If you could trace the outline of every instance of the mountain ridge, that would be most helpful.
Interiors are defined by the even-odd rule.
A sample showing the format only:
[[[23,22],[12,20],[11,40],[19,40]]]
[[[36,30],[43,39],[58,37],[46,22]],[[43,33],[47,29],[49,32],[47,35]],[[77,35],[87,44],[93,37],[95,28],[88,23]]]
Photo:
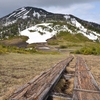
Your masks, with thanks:
[[[73,34],[77,34],[81,33],[84,36],[91,40],[96,41],[100,41],[99,36],[100,38],[100,25],[96,23],[91,22],[83,20],[70,14],[64,14],[52,13],[40,8],[32,7],[22,7],[5,16],[1,18],[0,19],[0,38],[2,39],[6,38],[7,39],[10,37],[23,35],[21,33],[25,30],[31,29],[30,32],[30,33],[34,35],[35,34],[39,34],[45,37],[46,33],[51,34],[52,33],[53,35],[52,36],[57,34],[61,32],[61,31],[65,31],[70,33]],[[47,40],[52,37],[50,35],[49,38],[46,38]],[[37,27],[38,25],[42,27]],[[32,30],[31,27],[33,27],[34,28]],[[45,41],[46,43],[46,40],[42,40]],[[35,26],[36,29],[34,29]],[[56,32],[54,33],[51,32]],[[28,30],[27,32],[29,32]],[[26,34],[25,36],[27,36]],[[45,26],[46,25],[48,26]]]
[[[1,18],[0,17],[0,22],[3,23],[3,25],[7,26],[8,25],[14,23],[18,20],[22,18],[23,19],[31,18],[32,19],[41,19],[39,20],[43,19],[42,20],[45,18],[48,19],[52,19],[50,18],[55,19],[57,17],[62,17],[63,19],[64,14],[59,14],[48,12],[47,11],[40,8],[32,7],[24,7],[20,8],[5,16]],[[4,23],[9,23],[7,24]]]

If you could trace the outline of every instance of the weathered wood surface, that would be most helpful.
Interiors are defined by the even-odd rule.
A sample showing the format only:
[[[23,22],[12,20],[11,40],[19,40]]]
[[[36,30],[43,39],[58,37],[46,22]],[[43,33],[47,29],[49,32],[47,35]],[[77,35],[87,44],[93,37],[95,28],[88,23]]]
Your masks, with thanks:
[[[52,87],[57,81],[61,76],[61,75],[65,69],[66,66],[70,63],[73,58],[71,55],[70,57],[69,57],[66,59],[58,63],[53,67],[47,71],[43,73],[38,77],[35,79],[34,79],[23,86],[21,87],[12,94],[8,100],[45,100],[45,99],[47,96],[49,92]]]
[[[94,78],[88,68],[85,62],[85,60],[80,57],[77,57],[77,61],[76,66],[75,75],[74,86],[73,99],[71,100],[100,100],[100,90]]]
[[[72,97],[69,95],[61,93],[56,93],[52,92],[50,95],[50,98],[51,96],[54,100],[72,100]],[[56,98],[57,99],[55,99],[55,98]]]

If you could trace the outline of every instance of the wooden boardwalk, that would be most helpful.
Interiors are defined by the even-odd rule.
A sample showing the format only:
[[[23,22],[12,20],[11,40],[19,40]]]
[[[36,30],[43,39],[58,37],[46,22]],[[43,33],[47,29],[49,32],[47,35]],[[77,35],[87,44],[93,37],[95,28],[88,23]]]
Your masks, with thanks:
[[[71,56],[66,59],[60,62],[53,67],[47,71],[41,74],[38,78],[34,79],[23,86],[13,93],[9,99],[7,100],[46,100],[46,99],[49,95],[49,91],[50,91],[53,86],[54,88],[54,86],[61,77],[61,76],[65,69],[68,64],[72,61],[73,57]]]
[[[100,90],[95,80],[87,66],[83,58],[79,57],[77,57],[76,69],[75,73],[74,86],[73,99],[71,100],[100,100]]]
[[[47,100],[47,98],[50,94],[52,91],[52,90],[59,80],[63,74],[65,70],[66,66],[68,66],[71,61],[72,61],[73,57],[74,56],[71,56],[66,59],[58,63],[53,67],[47,71],[41,74],[41,75],[27,83],[25,85],[21,87],[17,90],[10,96],[8,100]],[[65,94],[61,94],[57,93],[51,95],[55,97],[59,97],[59,95],[60,95],[61,100],[100,100],[100,90],[95,80],[87,66],[84,59],[80,57],[77,57],[76,64],[75,76],[74,81],[74,87],[72,97],[67,97],[69,96]]]

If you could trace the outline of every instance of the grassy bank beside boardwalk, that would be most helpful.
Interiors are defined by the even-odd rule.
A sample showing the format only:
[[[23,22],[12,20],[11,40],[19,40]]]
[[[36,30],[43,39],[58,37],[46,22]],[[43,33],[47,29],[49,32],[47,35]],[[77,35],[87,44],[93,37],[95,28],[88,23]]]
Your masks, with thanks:
[[[4,54],[0,55],[0,97],[1,97],[8,91],[11,91],[12,92],[15,88],[20,86],[24,84],[32,79],[36,76],[40,74],[41,72],[45,71],[56,64],[57,63],[62,60],[63,60],[69,56],[69,53],[63,54],[55,54],[57,55],[49,54],[22,54],[14,53],[10,53],[8,54]],[[7,93],[7,95],[10,95],[8,94],[11,92]]]

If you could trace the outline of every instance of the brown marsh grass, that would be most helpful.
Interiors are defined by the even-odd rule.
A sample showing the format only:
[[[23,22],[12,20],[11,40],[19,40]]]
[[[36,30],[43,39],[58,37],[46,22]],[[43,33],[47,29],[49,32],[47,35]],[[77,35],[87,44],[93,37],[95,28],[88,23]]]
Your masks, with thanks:
[[[68,51],[66,54],[65,51],[63,55],[63,53],[61,54],[52,55],[50,54],[21,54],[13,53],[2,55],[0,55],[0,100],[7,100],[4,98],[7,97],[17,88],[21,86],[29,81],[42,72],[47,70],[48,69],[53,66],[60,61],[68,57],[69,55]],[[85,58],[86,62],[88,66],[91,70],[91,71],[99,86],[100,88],[100,56],[88,55],[78,55],[81,56],[84,58]],[[71,63],[72,69],[75,64],[73,63],[72,64]],[[6,95],[4,96],[2,95]],[[3,97],[3,99],[1,98]]]
[[[89,56],[85,55],[80,55],[83,56],[84,60],[85,58],[86,63],[89,68],[97,83],[100,88],[100,56],[88,55]]]
[[[63,60],[68,57],[68,54],[62,55],[64,54],[58,54],[54,55],[48,54],[25,54],[9,53],[11,54],[0,55],[0,97],[1,97],[5,94],[9,95],[10,94],[6,91],[11,91],[11,92],[15,90],[15,88],[17,88],[26,83],[32,79],[37,75],[38,75],[42,72],[47,70],[48,69],[53,66],[60,61]]]

